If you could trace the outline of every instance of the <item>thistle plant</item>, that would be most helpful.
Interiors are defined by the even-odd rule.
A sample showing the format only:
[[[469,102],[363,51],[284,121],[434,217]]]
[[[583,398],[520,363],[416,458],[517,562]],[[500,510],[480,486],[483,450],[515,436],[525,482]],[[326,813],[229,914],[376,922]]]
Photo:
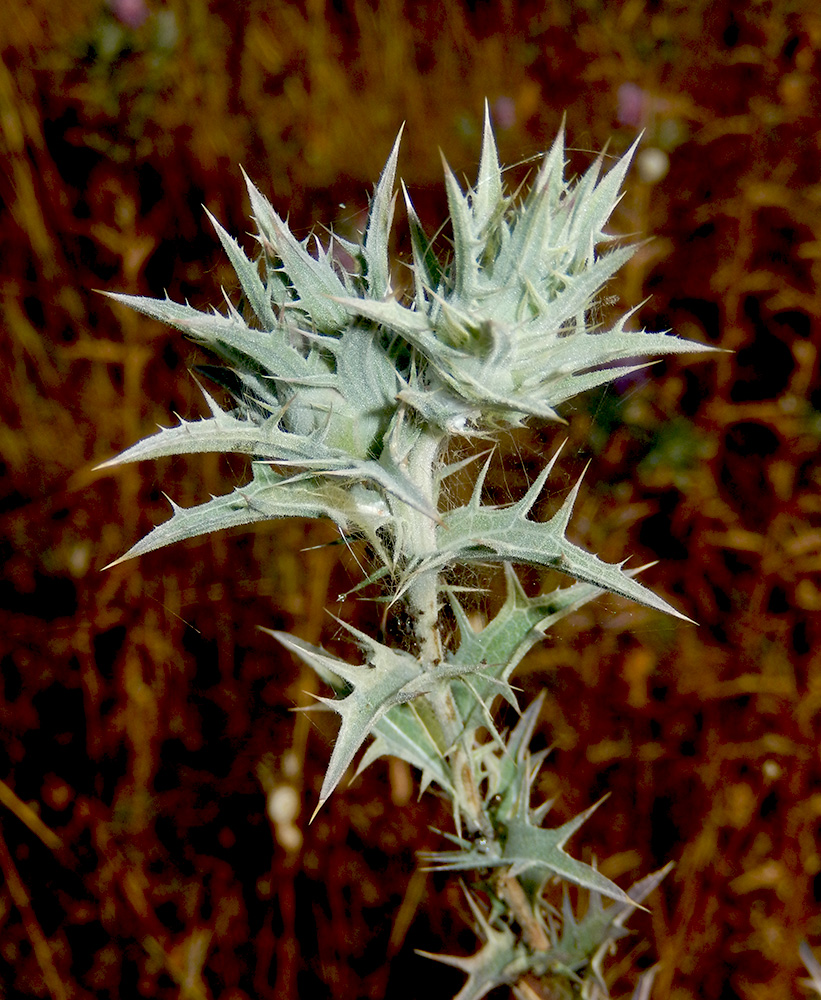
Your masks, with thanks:
[[[454,827],[442,849],[424,856],[427,867],[476,874],[467,894],[482,944],[473,956],[430,955],[467,973],[458,1000],[477,1000],[497,985],[510,984],[519,997],[608,997],[602,964],[625,922],[668,871],[654,872],[626,891],[564,849],[597,805],[559,826],[545,825],[551,803],[533,802],[534,786],[547,753],[529,750],[543,698],[537,697],[507,734],[494,723],[494,705],[501,698],[520,711],[510,677],[522,658],[559,620],[605,591],[689,621],[620,564],[609,564],[567,539],[578,481],[553,517],[541,522],[532,515],[561,450],[557,449],[524,495],[506,506],[484,502],[484,485],[500,434],[536,420],[561,424],[561,406],[582,392],[611,383],[659,356],[712,349],[671,335],[631,329],[634,309],[604,330],[594,309],[600,290],[633,253],[605,231],[635,147],[604,172],[601,157],[578,180],[566,180],[564,134],[561,130],[525,195],[507,193],[487,115],[476,185],[465,193],[446,163],[444,169],[452,232],[446,260],[438,258],[403,185],[412,249],[409,289],[397,291],[389,253],[399,137],[375,188],[361,241],[299,239],[247,177],[257,245],[252,257],[209,215],[240,284],[243,302],[209,314],[172,301],[117,294],[111,297],[180,330],[225,362],[208,373],[233,400],[227,410],[203,387],[210,416],[158,431],[105,465],[200,452],[231,452],[252,457],[252,479],[232,492],[185,510],[172,502],[172,515],[116,562],[207,532],[284,517],[328,518],[346,540],[362,539],[374,570],[355,589],[381,588],[387,616],[402,610],[413,626],[403,648],[340,621],[362,652],[350,663],[292,634],[272,633],[284,647],[315,670],[330,691],[318,700],[342,719],[316,806],[321,808],[360,753],[359,770],[390,754],[418,770],[422,791],[434,786],[452,805]],[[505,598],[498,612],[476,631],[452,573],[466,564],[504,567]],[[519,564],[558,570],[574,583],[528,597],[513,566]],[[449,476],[476,469],[471,498],[458,505],[444,486]],[[634,996],[649,996],[651,979],[644,977]]]

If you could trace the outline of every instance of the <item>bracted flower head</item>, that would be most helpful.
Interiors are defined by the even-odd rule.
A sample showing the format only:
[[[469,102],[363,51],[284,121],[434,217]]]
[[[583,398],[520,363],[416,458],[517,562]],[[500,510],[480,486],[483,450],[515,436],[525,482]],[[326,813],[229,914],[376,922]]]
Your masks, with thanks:
[[[388,523],[397,501],[439,521],[435,502],[408,473],[407,458],[422,433],[444,440],[449,433],[478,434],[520,424],[528,415],[557,419],[556,407],[582,391],[612,381],[630,370],[612,363],[714,348],[660,333],[626,330],[629,314],[604,331],[591,321],[591,310],[602,287],[631,254],[633,248],[599,249],[613,240],[604,232],[632,153],[632,149],[602,178],[599,160],[576,183],[565,181],[563,129],[544,159],[529,193],[520,201],[506,193],[488,115],[476,187],[464,194],[446,164],[446,188],[452,220],[453,250],[447,267],[439,264],[405,191],[413,251],[413,295],[401,301],[392,289],[389,247],[399,143],[398,137],[375,190],[361,244],[337,239],[355,265],[346,269],[319,240],[299,241],[254,184],[247,182],[260,253],[253,261],[212,216],[214,227],[239,279],[249,319],[228,301],[227,313],[202,313],[185,304],[126,295],[111,296],[179,329],[218,355],[229,368],[207,370],[234,397],[235,409],[226,412],[206,393],[211,417],[165,430],[137,444],[110,463],[205,451],[245,453],[256,459],[253,481],[234,494],[183,512],[175,508],[174,518],[130,551],[129,555],[218,528],[281,516],[331,517],[340,527],[369,537],[390,572],[395,564],[376,536],[384,528],[398,540],[402,525]]]
[[[454,249],[449,266],[440,270],[409,197],[405,194],[413,243],[414,299],[407,306],[398,301],[344,300],[349,309],[376,321],[409,343],[421,358],[409,374],[409,386],[400,396],[426,419],[454,431],[516,425],[529,415],[558,420],[556,407],[581,392],[624,375],[626,369],[610,367],[613,362],[710,348],[665,335],[626,330],[630,312],[608,330],[601,330],[590,316],[602,287],[636,250],[631,246],[600,252],[599,248],[613,241],[604,228],[620,198],[619,192],[636,144],[603,177],[601,156],[576,183],[564,179],[564,129],[560,131],[523,203],[506,194],[490,122],[487,115],[477,186],[464,194],[446,163],[445,174]]]

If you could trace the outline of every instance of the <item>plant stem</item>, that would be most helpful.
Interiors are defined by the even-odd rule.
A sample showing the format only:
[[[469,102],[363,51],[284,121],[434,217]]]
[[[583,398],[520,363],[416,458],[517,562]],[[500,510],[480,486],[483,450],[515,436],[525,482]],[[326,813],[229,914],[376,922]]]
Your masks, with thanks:
[[[415,631],[419,649],[420,661],[424,669],[429,670],[441,663],[443,648],[438,624],[439,606],[439,574],[435,572],[422,572],[415,577],[408,588],[407,603],[415,621]],[[435,479],[435,468],[444,437],[442,433],[425,428],[411,449],[408,458],[408,471],[413,482],[434,509],[438,506],[438,485]],[[437,550],[436,522],[423,512],[407,507],[405,525],[407,533],[403,542],[409,551],[398,555],[415,560]]]
[[[506,902],[521,928],[523,937],[528,946],[535,951],[547,951],[550,947],[550,941],[534,915],[532,907],[522,886],[518,879],[507,870],[502,871],[497,880],[497,890],[500,897]]]
[[[463,813],[470,832],[492,833],[492,827],[483,810],[481,797],[471,762],[470,748],[465,745],[464,726],[450,685],[434,686],[426,697],[441,728],[443,741],[442,752],[451,754],[451,767],[456,795],[454,804],[458,815]],[[440,573],[433,571],[419,573],[408,587],[407,604],[413,618],[420,660],[424,670],[434,670],[443,661],[444,651],[438,620],[440,607]],[[408,454],[408,471],[413,481],[435,509],[438,505],[437,464],[444,438],[443,432],[425,427]],[[415,560],[437,550],[436,522],[418,510],[407,508],[404,543],[408,551],[401,554]]]

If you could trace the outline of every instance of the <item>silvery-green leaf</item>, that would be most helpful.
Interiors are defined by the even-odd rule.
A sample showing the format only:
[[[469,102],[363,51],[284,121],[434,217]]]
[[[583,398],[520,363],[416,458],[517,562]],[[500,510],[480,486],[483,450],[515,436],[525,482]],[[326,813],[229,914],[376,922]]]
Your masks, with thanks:
[[[244,173],[252,210],[266,253],[281,260],[283,270],[293,284],[298,296],[293,305],[306,313],[320,331],[335,331],[345,326],[346,314],[334,300],[345,295],[346,289],[327,256],[319,249],[316,258],[308,252],[305,245],[294,237],[285,221],[281,219],[268,201]]]
[[[544,357],[547,366],[541,373],[542,379],[551,378],[555,369],[552,360],[552,352],[563,345],[567,322],[591,306],[606,283],[635,253],[636,247],[631,246],[615,249],[600,257],[587,268],[576,274],[562,275],[562,287],[554,292],[550,299],[537,314],[521,323],[515,332],[522,345],[517,347],[517,360]]]
[[[548,400],[550,405],[556,407],[586,391],[614,382],[640,370],[651,366],[653,362],[642,364],[607,368],[582,374],[574,374],[560,379],[545,386],[540,386],[536,393],[540,398]]]
[[[557,829],[547,829],[536,827],[527,821],[516,818],[507,824],[507,837],[504,846],[502,863],[514,864],[514,871],[523,872],[531,868],[545,868],[569,882],[613,899],[629,906],[633,905],[629,896],[614,883],[592,867],[569,856],[564,850],[564,845],[598,807],[599,802]]]
[[[497,986],[513,984],[530,970],[531,960],[526,947],[515,935],[507,924],[502,923],[496,926],[489,922],[468,890],[464,890],[478,927],[477,932],[484,942],[479,951],[469,957],[434,953],[417,949],[417,954],[461,970],[469,977],[453,1000],[480,1000]]]
[[[459,627],[460,643],[453,655],[454,662],[475,663],[482,657],[488,664],[502,664],[498,677],[507,679],[529,649],[542,639],[547,628],[602,593],[601,588],[585,583],[577,583],[567,587],[540,594],[532,598],[526,595],[515,572],[509,563],[505,563],[506,597],[504,604],[497,613],[479,633],[474,631],[467,616],[456,598],[451,595],[450,602]]]
[[[441,265],[433,249],[432,242],[427,236],[412,203],[406,187],[401,183],[408,219],[414,264],[413,269],[416,302],[419,306],[425,303],[427,294],[438,289],[442,279]]]
[[[433,779],[445,790],[453,794],[453,783],[446,757],[451,748],[444,743],[440,727],[424,696],[447,686],[456,696],[458,705],[464,704],[471,709],[479,702],[480,708],[487,712],[486,706],[496,694],[500,694],[515,707],[516,703],[510,686],[497,680],[483,664],[462,665],[443,663],[434,670],[427,671],[405,684],[402,690],[402,702],[393,706],[381,717],[373,728],[374,742],[367,748],[357,771],[357,775],[380,756],[391,755],[404,760],[422,771],[422,792]],[[490,699],[486,702],[481,699],[481,692],[492,691]]]
[[[357,770],[357,775],[374,761],[383,756],[393,756],[403,760],[421,771],[420,796],[434,780],[448,795],[454,795],[454,790],[450,770],[445,758],[445,753],[432,734],[439,728],[436,719],[423,714],[425,706],[411,703],[393,705],[376,723],[372,731],[375,738],[364,753]]]
[[[282,409],[282,402],[276,392],[275,379],[262,377],[250,371],[242,371],[222,365],[194,365],[193,371],[195,375],[203,375],[210,381],[224,390],[230,395],[242,413],[264,419]]]
[[[686,621],[691,621],[662,599],[638,583],[618,564],[609,564],[568,541],[565,534],[581,481],[577,482],[558,512],[546,522],[534,522],[527,517],[543,487],[552,467],[550,463],[519,502],[506,508],[486,507],[479,503],[483,477],[478,482],[470,503],[444,513],[442,526],[437,531],[437,550],[419,560],[409,573],[438,572],[449,564],[476,562],[511,562],[546,566],[603,589],[673,615]]]
[[[277,474],[264,464],[255,464],[253,480],[244,486],[235,488],[232,493],[189,508],[183,508],[171,501],[172,517],[154,529],[109,566],[113,566],[171,544],[216,531],[284,517],[331,518],[344,532],[360,531],[378,545],[377,531],[385,519],[379,515],[380,505],[375,501],[372,507],[365,507],[362,497],[326,481],[306,479],[297,480]]]
[[[569,336],[558,341],[546,354],[546,364],[549,368],[551,378],[560,377],[611,364],[618,361],[643,357],[659,357],[671,354],[708,352],[716,350],[710,345],[696,344],[668,334],[639,331],[632,332],[621,329],[623,319],[614,329],[606,332]],[[617,377],[623,376],[623,369],[612,369],[610,373]],[[542,381],[534,376],[530,382],[535,385]]]
[[[394,298],[379,301],[349,297],[340,297],[338,301],[340,306],[352,315],[358,315],[382,325],[385,330],[399,335],[409,344],[428,354],[438,350],[439,343],[433,334],[425,316],[402,305]],[[447,350],[446,344],[442,349]]]
[[[565,159],[565,130],[566,124],[564,114],[561,124],[549,151],[542,158],[539,170],[528,197],[533,200],[542,199],[546,200],[553,205],[558,205],[560,197],[565,187],[564,177]]]
[[[490,704],[496,693],[490,679],[507,682],[520,661],[533,646],[543,639],[544,632],[562,618],[602,593],[602,589],[585,583],[578,583],[530,598],[525,593],[512,566],[504,563],[507,593],[504,605],[480,632],[475,632],[463,608],[453,594],[448,595],[460,634],[459,648],[450,656],[457,663],[486,663],[487,675],[474,678],[475,692]],[[466,722],[473,707],[472,701],[461,692],[457,692],[457,703]]]
[[[321,433],[303,435],[282,430],[279,425],[282,409],[264,421],[251,419],[221,410],[214,399],[202,388],[213,417],[195,421],[180,420],[178,427],[163,428],[156,434],[142,440],[119,455],[96,466],[101,469],[121,464],[166,456],[209,452],[245,454],[270,463],[304,469],[306,477],[327,476],[352,483],[368,483],[376,485],[434,519],[438,519],[438,513],[410,479],[405,471],[386,455],[383,463],[372,459],[360,459],[341,450],[327,447]],[[344,520],[344,510],[352,505],[347,501],[340,510],[340,519]],[[305,513],[293,516],[319,516]]]
[[[422,675],[422,668],[416,658],[407,653],[387,647],[350,626],[346,626],[362,643],[368,654],[366,664],[352,665],[287,633],[275,632],[271,633],[308,665],[319,671],[329,671],[347,682],[353,688],[345,698],[330,699],[321,697],[320,701],[338,713],[342,721],[323,783],[317,810],[328,798],[344,775],[360,747],[372,733],[377,723],[392,706],[412,701],[418,694],[413,682]]]
[[[623,928],[628,918],[639,909],[643,909],[642,903],[658,886],[674,867],[672,862],[634,883],[627,891],[631,904],[617,902],[607,908],[603,907],[598,893],[591,893],[588,910],[583,919],[575,923],[573,931],[576,946],[584,956],[590,956],[590,971],[601,988],[606,989],[602,969],[604,959],[611,953],[614,942],[627,933]]]
[[[490,759],[486,765],[487,789],[486,799],[495,803],[492,809],[494,822],[503,827],[517,816],[540,826],[549,808],[532,809],[530,806],[532,787],[544,758],[537,755],[535,760],[528,750],[544,700],[544,690],[529,704],[506,741],[504,754]]]
[[[358,412],[391,415],[395,407],[400,382],[394,362],[377,341],[378,330],[351,325],[337,342],[335,347],[337,383],[339,390]]]
[[[401,390],[397,398],[415,411],[423,420],[452,434],[471,434],[481,415],[481,406],[476,402],[468,401],[441,383],[437,384],[438,379],[429,379],[429,385],[424,389],[417,389],[412,385]],[[477,434],[482,434],[482,430],[477,430]]]
[[[367,269],[366,277],[369,296],[374,299],[381,299],[390,293],[391,279],[389,259],[389,241],[395,202],[393,191],[399,150],[403,128],[400,129],[390,155],[375,190],[371,204],[363,242],[362,253]]]
[[[476,234],[489,235],[491,224],[497,221],[506,206],[506,199],[504,195],[501,170],[490,118],[489,108],[486,100],[485,105],[482,146],[477,182],[471,197],[471,206]]]
[[[224,354],[226,348],[237,355],[251,360],[260,370],[273,376],[288,379],[308,379],[329,374],[327,368],[316,358],[306,358],[291,346],[283,330],[262,331],[249,328],[235,311],[227,317],[215,311],[210,313],[201,312],[188,305],[178,304],[167,298],[163,300],[117,293],[104,292],[103,294],[152,318],[178,329],[217,353]]]
[[[272,307],[270,292],[266,288],[259,275],[258,264],[249,260],[235,239],[229,235],[208,209],[203,208],[215,229],[222,245],[240,281],[245,296],[263,328],[271,331],[279,325]]]
[[[499,853],[488,852],[483,847],[474,846],[467,850],[433,852],[423,855],[428,865],[433,870],[481,870],[485,868],[512,866],[511,873],[520,875],[526,872],[540,873],[542,881],[551,873],[569,882],[630,906],[636,905],[624,891],[594,868],[573,858],[565,852],[564,845],[601,803],[597,803],[559,828],[547,829],[537,827],[526,820],[514,818],[506,824],[506,838]]]
[[[604,958],[612,952],[614,943],[627,934],[623,924],[638,910],[643,908],[641,904],[658,886],[674,867],[673,863],[669,863],[662,868],[635,882],[626,892],[629,901],[616,902],[604,907],[599,891],[590,892],[588,905],[583,917],[576,919],[565,893],[562,917],[562,932],[557,946],[576,963],[589,963],[590,971],[602,990],[606,989],[602,968]]]
[[[604,230],[608,220],[621,198],[619,192],[631,162],[642,136],[640,134],[628,149],[607,172],[602,179],[598,180],[600,157],[588,172],[592,182],[587,188],[587,176],[580,182],[574,191],[574,202],[565,236],[570,246],[588,247],[588,253],[592,254],[593,247],[604,239],[609,239]]]
[[[223,411],[207,391],[201,386],[201,390],[212,414],[210,418],[188,421],[181,418],[177,427],[162,428],[155,434],[140,441],[120,454],[98,465],[99,470],[117,465],[168,456],[211,452],[248,454],[263,458],[272,458],[283,453],[277,451],[277,443],[287,444],[291,453],[302,453],[298,446],[299,438],[295,435],[289,435],[279,430],[278,425],[282,409],[263,421],[250,419],[236,411],[232,412]]]
[[[446,191],[453,234],[453,292],[459,299],[471,301],[478,290],[480,241],[475,230],[473,216],[468,199],[462,192],[456,179],[443,157]]]

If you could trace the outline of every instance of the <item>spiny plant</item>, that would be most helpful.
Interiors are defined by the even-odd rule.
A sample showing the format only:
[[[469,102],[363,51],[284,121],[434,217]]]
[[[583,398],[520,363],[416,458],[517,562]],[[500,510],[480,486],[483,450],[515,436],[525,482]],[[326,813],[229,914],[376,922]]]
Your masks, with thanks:
[[[234,401],[226,410],[203,388],[210,416],[158,431],[104,465],[199,452],[229,452],[252,456],[251,482],[190,509],[172,503],[172,515],[116,562],[204,533],[283,517],[328,518],[346,539],[363,539],[375,568],[359,587],[381,584],[388,614],[401,608],[414,624],[404,649],[340,622],[362,650],[358,662],[348,662],[291,634],[271,633],[331,688],[319,701],[342,718],[316,807],[327,801],[368,739],[358,770],[389,754],[419,770],[422,791],[435,785],[452,803],[454,826],[447,847],[424,857],[431,869],[477,873],[474,888],[465,890],[482,944],[473,956],[430,955],[468,975],[457,1000],[477,1000],[498,985],[510,984],[518,997],[608,997],[602,962],[624,930],[624,922],[668,872],[662,868],[624,891],[595,868],[568,855],[564,846],[599,804],[557,827],[544,826],[551,802],[533,804],[533,788],[547,753],[529,751],[543,698],[535,699],[508,734],[494,724],[493,705],[500,697],[519,710],[510,676],[527,652],[564,616],[606,591],[690,621],[643,585],[623,563],[609,564],[567,539],[578,481],[554,516],[539,522],[531,516],[560,452],[559,448],[519,500],[502,506],[482,501],[498,435],[533,420],[563,422],[558,410],[577,394],[613,382],[660,356],[713,349],[672,335],[630,329],[634,309],[605,330],[596,318],[597,295],[635,248],[616,246],[606,228],[636,145],[604,173],[601,156],[578,180],[566,180],[563,127],[525,195],[507,192],[487,113],[477,183],[465,193],[444,164],[452,236],[446,260],[437,256],[403,185],[412,249],[412,288],[396,291],[389,252],[399,136],[375,189],[361,241],[298,239],[255,186],[245,178],[257,233],[253,258],[209,215],[243,290],[244,314],[226,297],[227,311],[203,313],[185,304],[121,294],[111,297],[178,329],[226,363],[209,374]],[[507,592],[500,610],[477,632],[451,574],[464,564],[503,565]],[[576,580],[570,585],[528,597],[513,564],[550,568]],[[461,505],[442,487],[449,476],[477,467],[471,497]],[[473,445],[470,459],[453,460],[455,443]],[[649,996],[652,972],[641,980],[634,996]],[[569,889],[587,902],[574,910]]]

